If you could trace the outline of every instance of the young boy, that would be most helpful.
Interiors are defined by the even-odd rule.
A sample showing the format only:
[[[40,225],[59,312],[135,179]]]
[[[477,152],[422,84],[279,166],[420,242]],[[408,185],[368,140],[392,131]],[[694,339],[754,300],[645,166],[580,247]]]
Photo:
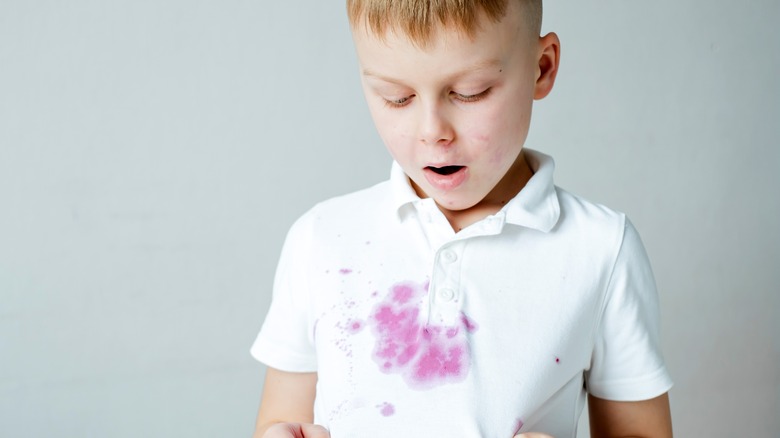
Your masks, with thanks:
[[[316,205],[295,223],[288,234],[277,271],[272,306],[251,352],[268,367],[255,437],[473,437],[508,437],[533,431],[556,437],[574,437],[587,392],[592,436],[671,437],[671,424],[667,394],[671,384],[659,350],[657,297],[650,267],[639,237],[624,215],[584,200],[553,185],[551,157],[523,148],[528,131],[533,100],[545,97],[553,87],[559,63],[560,44],[555,33],[540,37],[541,0],[348,0],[348,10],[366,98],[377,129],[395,161],[388,182]]]

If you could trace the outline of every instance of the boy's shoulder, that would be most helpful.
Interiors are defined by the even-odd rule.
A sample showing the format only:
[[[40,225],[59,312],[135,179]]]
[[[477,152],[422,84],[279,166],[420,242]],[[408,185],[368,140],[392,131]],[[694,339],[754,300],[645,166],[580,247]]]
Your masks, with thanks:
[[[317,203],[306,212],[301,219],[311,219],[324,220],[345,223],[353,223],[366,220],[377,221],[383,221],[399,219],[402,207],[419,199],[410,185],[406,176],[397,162],[392,162],[389,173],[386,179],[365,188],[344,194],[335,196]]]
[[[626,220],[626,215],[622,211],[614,209],[603,204],[591,200],[578,194],[571,192],[566,189],[556,186],[556,193],[561,209],[562,215],[561,219],[576,218],[589,222],[604,223],[621,222]]]
[[[306,214],[320,216],[336,217],[351,216],[349,217],[359,216],[365,213],[374,213],[378,211],[385,211],[392,210],[393,206],[393,191],[389,180],[385,180],[365,188],[332,197],[321,201],[312,206]]]
[[[344,194],[335,196],[316,203],[301,215],[293,224],[292,229],[301,232],[308,230],[316,235],[328,230],[341,232],[357,228],[380,226],[395,214],[396,210],[393,202],[393,192],[389,179],[368,187]]]

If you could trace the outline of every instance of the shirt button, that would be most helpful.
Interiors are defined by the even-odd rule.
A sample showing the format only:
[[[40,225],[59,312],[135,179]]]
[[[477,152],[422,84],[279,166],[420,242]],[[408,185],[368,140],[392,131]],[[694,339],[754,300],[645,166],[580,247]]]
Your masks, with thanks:
[[[448,263],[452,263],[456,261],[458,257],[457,256],[453,251],[451,251],[447,250],[442,253],[442,257],[444,261]]]
[[[448,302],[453,300],[455,296],[455,292],[452,289],[448,288],[444,288],[439,290],[438,294],[440,298],[444,301]]]

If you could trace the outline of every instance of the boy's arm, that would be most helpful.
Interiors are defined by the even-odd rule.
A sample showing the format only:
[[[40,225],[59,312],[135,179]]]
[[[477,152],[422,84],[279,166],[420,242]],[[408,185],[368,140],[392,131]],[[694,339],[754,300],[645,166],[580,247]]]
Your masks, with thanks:
[[[258,414],[254,438],[262,438],[271,427],[275,433],[269,436],[294,438],[301,437],[310,438],[329,437],[327,431],[319,426],[312,426],[313,416],[313,407],[316,391],[317,373],[296,373],[281,371],[268,366],[263,390],[261,403]]]
[[[591,436],[600,438],[635,437],[660,438],[672,438],[672,425],[668,394],[664,394],[649,400],[634,402],[622,402],[605,400],[589,395],[588,404]]]

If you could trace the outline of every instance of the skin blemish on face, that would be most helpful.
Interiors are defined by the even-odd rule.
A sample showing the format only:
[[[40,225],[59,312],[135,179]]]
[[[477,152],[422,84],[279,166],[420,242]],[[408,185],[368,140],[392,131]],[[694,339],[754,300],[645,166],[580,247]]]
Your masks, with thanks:
[[[468,375],[470,364],[470,353],[467,335],[477,330],[477,324],[464,314],[454,325],[425,324],[420,321],[420,307],[427,293],[428,283],[416,284],[409,281],[392,286],[384,299],[376,305],[368,320],[376,339],[372,357],[383,372],[390,374],[399,374],[410,387],[416,389],[426,389],[449,383],[461,381]]]
[[[386,417],[391,416],[395,413],[395,407],[391,404],[386,402],[376,407],[379,409],[380,414]]]

